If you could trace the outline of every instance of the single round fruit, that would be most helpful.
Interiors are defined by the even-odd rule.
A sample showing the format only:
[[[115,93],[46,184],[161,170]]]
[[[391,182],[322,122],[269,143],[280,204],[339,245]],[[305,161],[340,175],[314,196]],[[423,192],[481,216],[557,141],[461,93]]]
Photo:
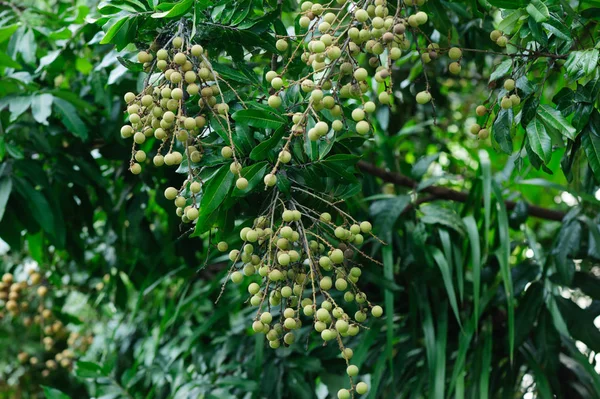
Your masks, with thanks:
[[[227,242],[223,241],[222,241],[217,244],[217,249],[221,252],[226,252],[228,250],[228,246]]]
[[[275,95],[271,95],[268,99],[268,105],[273,108],[278,108],[281,106],[282,102],[281,98],[279,96]]]
[[[183,39],[180,37],[175,37],[173,40],[172,44],[174,48],[181,48],[183,44]]]
[[[383,312],[383,308],[381,306],[377,305],[371,309],[371,311],[372,315],[377,318],[382,316]]]
[[[359,81],[364,81],[368,77],[368,73],[366,69],[362,68],[359,68],[355,70],[353,75],[356,80]]]
[[[461,71],[461,66],[458,62],[454,62],[449,65],[449,70],[451,74],[458,75]]]
[[[512,107],[512,102],[509,97],[503,97],[500,104],[503,109],[508,109]]]
[[[426,23],[428,19],[428,17],[426,13],[422,11],[420,11],[415,14],[416,22],[420,25],[422,25]]]
[[[167,187],[169,188],[165,189],[164,195],[167,200],[173,200],[177,197],[178,193],[178,191],[176,188],[172,187]]]
[[[345,389],[340,389],[337,393],[337,395],[338,399],[350,399],[351,397],[349,390]]]
[[[288,48],[288,43],[287,41],[283,39],[279,39],[276,43],[276,48],[281,52],[283,52],[287,50]]]
[[[356,123],[356,132],[361,135],[366,135],[370,130],[370,126],[368,122],[363,120],[360,121]]]
[[[291,160],[291,153],[286,150],[283,150],[279,153],[278,158],[280,161],[281,162],[285,164],[289,163]]]
[[[355,365],[349,365],[347,368],[347,373],[350,377],[354,377],[358,375],[359,370],[357,366]]]
[[[476,114],[479,116],[484,116],[487,112],[487,108],[485,106],[481,105],[478,105],[476,109]]]
[[[431,101],[431,94],[427,91],[421,91],[416,95],[416,99],[417,103],[421,104],[425,104]]]
[[[359,382],[356,386],[356,392],[361,395],[364,395],[368,390],[368,385],[364,382]]]
[[[504,89],[508,91],[510,91],[514,90],[515,86],[515,81],[512,79],[508,79],[504,81]]]
[[[519,96],[515,94],[514,94],[509,97],[513,106],[516,106],[520,104],[520,100],[521,101]]]
[[[497,45],[501,47],[506,47],[506,46],[508,42],[508,38],[505,36],[501,36],[496,42]]]
[[[142,169],[140,164],[138,163],[134,163],[130,166],[130,170],[132,174],[137,175],[141,173]]]
[[[228,159],[232,157],[233,155],[233,149],[231,148],[232,147],[226,146],[221,149],[221,155],[226,159]]]
[[[366,221],[364,221],[360,223],[360,228],[363,233],[368,233],[372,230],[372,226],[370,222]]]
[[[489,136],[489,131],[486,129],[481,129],[478,134],[478,138],[482,140],[484,140],[488,138]]]
[[[448,53],[449,58],[453,60],[457,60],[461,58],[462,56],[462,52],[460,48],[454,47],[450,49]]]
[[[277,182],[277,178],[274,174],[270,173],[264,176],[264,183],[267,187],[271,187],[275,185]]]

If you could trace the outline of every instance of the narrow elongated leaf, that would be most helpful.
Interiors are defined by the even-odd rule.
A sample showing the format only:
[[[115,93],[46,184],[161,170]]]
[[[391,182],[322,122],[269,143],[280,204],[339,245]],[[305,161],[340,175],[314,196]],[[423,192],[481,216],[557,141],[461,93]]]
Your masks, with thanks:
[[[572,140],[575,140],[577,133],[575,129],[557,109],[545,104],[541,104],[538,109],[538,116],[545,125],[547,129],[552,129],[561,134]]]
[[[0,43],[1,43],[9,39],[19,27],[19,24],[13,24],[11,25],[5,26],[1,28],[0,29]]]
[[[509,59],[507,59],[498,64],[490,76],[489,83],[490,81],[490,83],[503,77],[507,75],[509,72],[512,66],[512,61]]]
[[[53,101],[55,108],[60,116],[63,123],[69,130],[72,133],[76,136],[81,138],[82,140],[86,140],[88,137],[88,130],[85,124],[78,115],[75,107],[69,102],[60,98],[55,97]]]
[[[129,16],[124,16],[120,18],[112,18],[116,21],[109,21],[103,28],[107,28],[105,35],[100,42],[100,44],[107,44],[112,42],[112,41],[119,32],[122,29],[129,18]],[[112,24],[108,29],[107,25],[112,23]]]
[[[513,361],[515,336],[514,329],[514,300],[512,279],[510,269],[510,242],[508,216],[500,188],[495,181],[492,185],[496,198],[498,217],[498,232],[500,244],[496,254],[499,264],[507,301],[509,335],[508,337],[510,350],[509,354],[511,362]]]
[[[259,144],[251,151],[250,156],[251,159],[257,161],[261,160],[266,159],[270,151],[277,147],[281,140],[286,130],[283,127],[278,129],[273,133],[271,137]]]
[[[589,122],[581,138],[581,144],[584,150],[590,167],[597,181],[600,181],[600,113],[594,112],[591,117]]]
[[[51,211],[51,206],[43,193],[37,190],[27,181],[21,178],[15,177],[13,180],[15,190],[21,195],[26,202],[28,208],[32,215],[39,224],[43,230],[52,235],[54,234],[54,215]]]
[[[479,314],[479,310],[481,278],[481,252],[480,247],[479,234],[476,222],[472,215],[462,218],[466,228],[469,241],[471,259],[473,286],[473,296],[474,310],[473,314],[475,318],[475,324],[476,326]]]
[[[492,326],[488,323],[485,329],[483,341],[483,349],[480,368],[481,367],[479,386],[479,394],[478,398],[483,399],[487,399],[489,396],[489,383],[492,364],[491,365],[492,355]]]
[[[530,16],[534,18],[537,23],[545,21],[549,18],[549,11],[545,4],[540,0],[531,0],[531,2],[527,5],[526,9]]]
[[[172,8],[167,11],[162,12],[158,13],[153,13],[150,17],[160,19],[163,18],[176,18],[181,16],[185,14],[192,6],[194,2],[193,0],[182,0],[173,5]]]
[[[250,126],[263,129],[279,129],[286,121],[277,115],[263,110],[253,109],[243,109],[245,110],[240,110],[231,115],[236,122]]]
[[[46,399],[70,399],[72,398],[68,395],[57,389],[42,385],[43,391]]]
[[[549,163],[552,155],[552,141],[546,130],[544,125],[538,118],[534,118],[526,127],[526,131],[530,146],[535,153],[547,164]]]
[[[388,356],[389,366],[389,371],[393,376],[393,348],[394,326],[394,295],[393,291],[386,289],[384,293],[386,324],[386,351]],[[394,277],[393,248],[392,243],[387,243],[389,244],[382,247],[382,253],[384,272],[384,276],[386,280],[393,281]]]
[[[12,188],[12,181],[10,176],[4,176],[0,178],[0,221],[2,220],[6,207]]]
[[[198,235],[207,230],[206,222],[209,217],[223,202],[230,190],[234,181],[235,175],[229,171],[230,166],[228,163],[227,165],[223,165],[203,188],[201,202],[200,200],[199,215],[196,225],[194,235]]]
[[[461,325],[461,321],[457,303],[455,290],[449,265],[441,251],[437,248],[433,248],[432,255],[440,270],[444,284],[450,303],[452,309],[459,325]]]
[[[513,150],[513,143],[511,135],[512,125],[512,111],[508,110],[502,109],[499,113],[493,125],[493,136],[502,151],[508,154],[512,154]]]
[[[46,125],[48,124],[47,119],[51,114],[51,110],[54,97],[50,94],[41,94],[34,97],[33,98],[31,106],[34,119],[39,123]]]

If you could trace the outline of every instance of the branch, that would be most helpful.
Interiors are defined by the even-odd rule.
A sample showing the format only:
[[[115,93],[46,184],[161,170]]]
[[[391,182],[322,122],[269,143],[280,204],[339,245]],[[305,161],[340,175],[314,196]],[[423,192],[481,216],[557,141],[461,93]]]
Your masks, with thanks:
[[[359,161],[357,165],[364,172],[380,178],[385,181],[399,186],[408,187],[414,189],[418,186],[418,182],[408,177],[401,174],[392,172],[385,170],[365,161]],[[458,191],[444,187],[434,186],[429,186],[420,191],[430,194],[435,199],[441,199],[465,203],[468,201],[469,193]],[[556,221],[561,221],[565,215],[565,212],[545,208],[528,204],[528,214],[538,218]],[[505,200],[506,209],[511,210],[517,206],[515,201]]]

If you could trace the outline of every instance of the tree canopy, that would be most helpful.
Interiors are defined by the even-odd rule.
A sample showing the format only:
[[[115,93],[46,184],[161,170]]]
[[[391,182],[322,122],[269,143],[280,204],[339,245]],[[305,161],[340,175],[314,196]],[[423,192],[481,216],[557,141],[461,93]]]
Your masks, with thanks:
[[[0,2],[0,338],[0,397],[49,398],[438,398],[451,397],[600,398],[600,18],[600,3],[590,0],[401,0],[178,0],[27,0]]]

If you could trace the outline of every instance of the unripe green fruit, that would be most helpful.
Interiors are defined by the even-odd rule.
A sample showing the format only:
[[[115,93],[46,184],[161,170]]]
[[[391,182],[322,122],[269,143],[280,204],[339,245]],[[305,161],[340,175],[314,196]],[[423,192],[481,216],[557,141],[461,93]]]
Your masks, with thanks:
[[[508,38],[505,36],[501,36],[496,42],[497,45],[501,47],[506,47],[506,46],[508,42]]]
[[[469,130],[471,134],[476,134],[480,131],[481,127],[480,125],[475,123],[476,124],[471,125],[470,129]]]
[[[169,79],[172,83],[177,84],[181,82],[182,81],[182,77],[181,73],[177,72],[173,72],[170,76],[170,79]]]
[[[449,51],[448,54],[449,58],[453,60],[457,60],[461,58],[462,57],[462,53],[461,49],[456,47],[452,47]]]
[[[228,104],[224,103],[222,103],[217,105],[217,110],[220,115],[224,115],[228,113],[229,109],[229,108]]]
[[[512,106],[516,106],[520,104],[520,97],[515,94],[514,94],[509,97],[511,101],[512,105]]]
[[[427,91],[421,91],[416,95],[416,99],[417,103],[421,104],[425,104],[431,101],[431,94]]]
[[[369,15],[367,11],[363,9],[357,9],[354,14],[355,17],[357,21],[361,22],[365,22],[369,19]]]
[[[281,106],[282,102],[281,98],[279,96],[275,95],[271,95],[268,99],[268,105],[273,108],[278,108]]]
[[[146,153],[144,152],[145,151],[140,150],[136,151],[135,156],[136,161],[140,162],[144,162],[146,159]]]
[[[271,187],[275,185],[277,182],[277,178],[274,174],[268,173],[270,174],[265,175],[264,180],[263,178],[264,183],[267,187]]]
[[[265,324],[270,324],[272,321],[272,315],[268,312],[263,312],[260,317],[260,321]]]
[[[276,43],[276,48],[281,52],[283,52],[287,50],[288,48],[288,43],[287,41],[283,39],[279,39]]]
[[[338,249],[336,249],[332,251],[330,256],[329,257],[333,263],[337,264],[341,264],[342,263],[344,259],[344,255],[342,250]]]
[[[284,338],[284,342],[288,345],[292,345],[295,341],[295,336],[293,333],[289,332],[290,333],[285,334]]]
[[[260,287],[257,283],[253,282],[248,287],[248,291],[251,295],[255,295],[260,291]]]
[[[153,164],[158,167],[164,165],[164,157],[160,154],[153,157]]]
[[[223,241],[222,241],[217,244],[217,249],[221,252],[226,252],[228,250],[228,246],[227,242]]]
[[[319,265],[325,269],[325,270],[329,270],[331,267],[331,260],[329,257],[323,256],[319,258]]]
[[[183,44],[183,39],[180,37],[175,37],[173,40],[172,44],[174,48],[181,48]]]
[[[258,241],[258,234],[256,230],[251,230],[247,232],[246,236],[246,240],[249,242],[254,242]]]
[[[389,104],[390,102],[390,95],[386,92],[381,92],[378,97],[380,103],[383,104]]]
[[[305,29],[309,27],[310,23],[311,22],[309,18],[305,16],[302,16],[299,21],[299,23],[300,27],[305,28]]]
[[[244,277],[242,273],[238,271],[236,271],[231,274],[231,281],[236,284],[238,284],[242,282]]]
[[[141,100],[142,105],[146,107],[148,107],[153,104],[153,102],[154,100],[152,95],[144,95]]]
[[[490,34],[490,39],[495,42],[502,36],[502,32],[498,30],[493,30]]]
[[[333,284],[332,281],[331,277],[327,276],[325,277],[324,277],[320,280],[319,285],[321,289],[327,291],[331,289]]]
[[[348,285],[347,281],[345,279],[341,278],[335,280],[335,288],[339,291],[344,291],[347,289]]]
[[[360,228],[363,233],[368,233],[372,230],[372,226],[370,222],[366,221],[364,221],[360,223]]]
[[[355,121],[362,121],[365,117],[365,113],[362,109],[358,108],[357,108],[352,111],[352,119]]]
[[[363,120],[360,121],[356,123],[356,132],[361,135],[366,135],[370,130],[370,126],[368,122]]]
[[[257,320],[258,321],[254,321],[252,325],[252,329],[256,332],[262,332],[264,328],[264,326],[262,322]]]
[[[279,264],[283,266],[287,266],[290,264],[291,260],[290,256],[287,254],[283,253],[279,255],[277,259]]]
[[[124,99],[126,103],[130,103],[135,100],[136,97],[134,93],[130,92],[129,92],[124,95]]]
[[[351,397],[349,390],[345,389],[340,389],[337,393],[337,395],[338,399],[350,399]]]
[[[478,138],[482,140],[484,140],[488,138],[489,136],[489,131],[486,129],[481,129],[478,134]]]
[[[175,200],[175,205],[178,207],[184,207],[186,204],[186,199],[184,197],[180,196],[178,196]]]
[[[504,81],[504,85],[503,85],[505,90],[510,91],[514,90],[515,86],[515,81],[512,79],[508,79]]]
[[[198,218],[199,214],[199,212],[197,208],[191,208],[187,210],[186,215],[189,220],[192,221]]]
[[[191,51],[192,55],[196,57],[200,57],[203,52],[203,47],[199,45],[195,44],[197,45],[192,46]]]
[[[418,27],[419,24],[415,15],[414,14],[409,16],[408,20],[407,20],[409,25],[414,28]]]
[[[120,131],[122,137],[125,138],[131,137],[131,136],[133,133],[133,128],[129,125],[123,125]]]
[[[503,97],[500,104],[503,109],[510,109],[512,106],[512,102],[509,97]]]
[[[381,317],[383,313],[383,310],[381,306],[377,305],[373,307],[371,311],[372,315],[377,318]]]
[[[140,164],[138,163],[134,163],[130,166],[130,170],[132,174],[137,175],[141,173],[142,169]]]
[[[487,108],[485,106],[481,105],[478,105],[476,109],[476,114],[479,116],[484,116],[487,112]]]
[[[355,70],[353,75],[356,80],[359,81],[364,81],[368,77],[368,73],[366,69],[362,68],[359,68]]]
[[[266,73],[265,76],[266,81],[270,83],[272,80],[278,76],[277,72],[271,70]]]
[[[329,127],[326,122],[320,121],[321,122],[317,122],[314,128],[318,135],[319,134],[321,136],[325,135],[328,133],[329,129]]]
[[[449,65],[449,70],[451,74],[458,75],[461,71],[461,66],[458,62],[454,62]]]
[[[236,187],[240,190],[245,190],[248,186],[248,181],[246,178],[242,177],[241,177],[237,179],[236,183]]]
[[[331,317],[328,310],[324,309],[325,308],[321,308],[317,310],[317,319],[322,322],[327,322],[330,318]]]
[[[161,49],[157,51],[157,59],[160,60],[167,60],[168,58],[168,51],[164,49]]]
[[[354,244],[357,245],[361,245],[364,241],[364,237],[360,234],[356,234],[354,237]]]
[[[364,382],[359,382],[356,386],[356,392],[361,395],[363,395],[367,393],[368,389],[368,385]]]
[[[272,79],[271,83],[271,87],[277,90],[281,89],[283,86],[283,81],[280,77],[276,77]]]
[[[226,159],[230,159],[233,155],[233,151],[231,147],[227,146],[226,146],[221,149],[221,155]]]
[[[281,288],[281,296],[284,298],[290,298],[293,293],[293,291],[291,287],[287,286]]]
[[[285,164],[289,163],[291,160],[291,153],[286,150],[283,150],[279,153],[278,158],[280,161],[281,162]]]

